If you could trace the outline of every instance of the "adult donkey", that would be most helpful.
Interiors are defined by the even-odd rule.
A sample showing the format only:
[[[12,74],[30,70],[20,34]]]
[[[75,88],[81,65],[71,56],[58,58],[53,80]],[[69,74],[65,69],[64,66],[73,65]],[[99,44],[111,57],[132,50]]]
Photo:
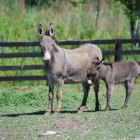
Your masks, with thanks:
[[[87,70],[92,64],[95,59],[96,62],[102,60],[102,53],[100,49],[96,45],[90,44],[86,44],[76,49],[70,50],[64,49],[59,47],[56,42],[54,36],[54,27],[52,23],[51,23],[48,31],[44,32],[43,31],[42,25],[38,25],[38,31],[39,35],[41,38],[40,44],[42,48],[44,55],[44,61],[47,66],[46,70],[48,82],[49,90],[49,101],[48,108],[46,111],[45,115],[51,113],[52,109],[53,100],[54,92],[54,83],[58,83],[57,98],[57,106],[55,112],[55,113],[59,113],[59,112],[61,108],[62,88],[64,84],[64,83],[69,84],[78,83],[82,83],[84,93],[83,100],[78,112],[82,112],[86,107],[86,103],[88,95],[89,89],[89,85],[86,80],[87,76]],[[95,88],[96,105],[95,109],[97,110],[99,109],[98,92]]]

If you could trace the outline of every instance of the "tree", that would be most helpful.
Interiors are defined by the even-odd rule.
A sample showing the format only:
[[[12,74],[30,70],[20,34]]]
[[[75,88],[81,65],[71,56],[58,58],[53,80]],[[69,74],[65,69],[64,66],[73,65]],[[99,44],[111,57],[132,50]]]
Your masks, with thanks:
[[[139,35],[138,36],[139,25],[140,11],[140,0],[117,0],[115,1],[119,1],[126,6],[126,14],[129,18],[130,22],[131,36],[132,39],[138,39]]]

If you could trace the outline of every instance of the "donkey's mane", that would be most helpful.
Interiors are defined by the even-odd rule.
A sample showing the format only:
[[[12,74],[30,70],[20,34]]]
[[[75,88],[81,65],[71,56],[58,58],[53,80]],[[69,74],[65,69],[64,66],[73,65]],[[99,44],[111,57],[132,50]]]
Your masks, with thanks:
[[[106,66],[111,66],[109,67],[113,68],[112,65],[111,61],[110,63],[104,62],[106,63],[102,63]]]
[[[49,31],[47,31],[46,30],[45,35],[52,37],[52,38],[55,42],[58,46],[58,42],[55,37],[56,36],[51,36]]]

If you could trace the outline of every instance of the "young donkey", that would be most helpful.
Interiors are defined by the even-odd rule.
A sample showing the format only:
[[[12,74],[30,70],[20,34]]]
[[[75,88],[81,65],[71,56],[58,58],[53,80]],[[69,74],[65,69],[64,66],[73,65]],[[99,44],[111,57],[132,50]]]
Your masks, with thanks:
[[[116,62],[108,64],[102,64],[102,60],[100,63],[93,64],[93,66],[88,69],[88,73],[87,78],[89,84],[92,84],[92,82],[96,82],[96,79],[101,79],[106,83],[107,95],[107,102],[105,110],[107,110],[111,109],[111,102],[112,92],[115,84],[124,83],[125,85],[126,92],[126,96],[124,104],[122,108],[127,108],[128,104],[128,102],[132,93],[132,89],[135,81],[136,79],[140,74],[140,67],[135,61],[129,60],[123,60],[125,61]]]
[[[85,44],[80,47],[76,49],[70,50],[64,49],[59,47],[56,42],[54,36],[54,28],[53,24],[50,24],[49,31],[43,33],[43,29],[41,25],[38,26],[38,31],[39,35],[41,38],[40,44],[42,47],[43,52],[44,56],[44,61],[46,65],[46,70],[48,82],[49,90],[49,101],[48,108],[45,114],[50,114],[52,109],[53,100],[54,94],[54,83],[58,83],[57,98],[57,106],[55,112],[55,113],[59,113],[61,107],[62,89],[64,84],[75,83],[82,83],[84,94],[83,100],[81,106],[78,112],[82,112],[84,108],[85,108],[89,90],[89,85],[87,82],[87,69],[92,65],[92,61],[101,61],[102,59],[102,53],[100,49],[96,45],[90,44]],[[98,105],[98,96],[96,91],[95,90],[96,100],[96,105]],[[96,109],[98,109],[98,106],[96,106]]]

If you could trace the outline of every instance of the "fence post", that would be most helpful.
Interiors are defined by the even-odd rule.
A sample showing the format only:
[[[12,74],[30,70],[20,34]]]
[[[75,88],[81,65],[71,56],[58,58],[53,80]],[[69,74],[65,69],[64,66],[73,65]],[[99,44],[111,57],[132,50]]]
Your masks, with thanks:
[[[117,42],[115,46],[115,63],[117,61],[121,61],[122,49],[122,41],[121,40],[117,40]]]

